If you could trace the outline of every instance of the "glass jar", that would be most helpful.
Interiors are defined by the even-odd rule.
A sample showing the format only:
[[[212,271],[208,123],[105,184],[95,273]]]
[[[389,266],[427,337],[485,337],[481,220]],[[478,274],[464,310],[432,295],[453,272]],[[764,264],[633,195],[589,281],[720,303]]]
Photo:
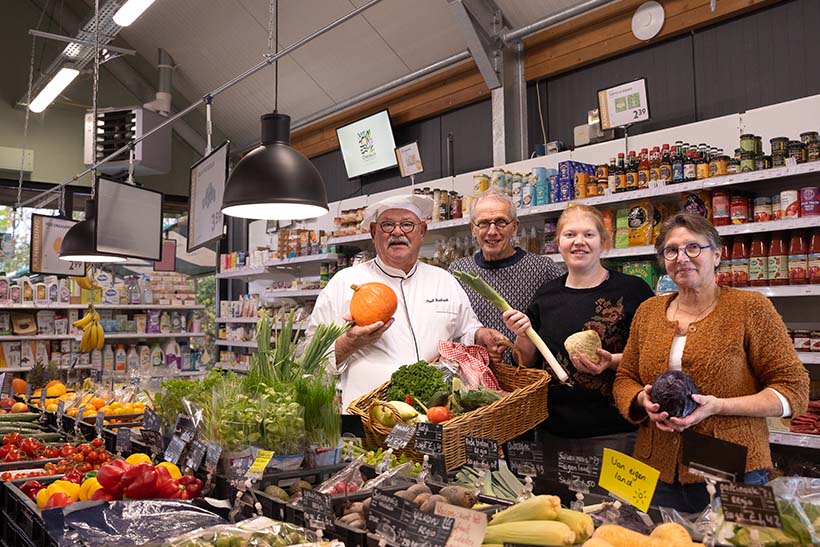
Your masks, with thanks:
[[[794,141],[789,141],[788,150],[788,157],[794,158],[797,163],[803,163],[805,160],[805,145],[800,141]]]
[[[756,167],[755,158],[755,153],[752,151],[748,151],[744,150],[741,152],[740,165],[739,172],[750,172],[755,171]]]
[[[789,141],[789,137],[776,137],[771,139],[770,138],[771,151],[772,155],[778,154],[782,155],[786,154]]]
[[[807,131],[809,132],[804,132],[800,134],[800,141],[805,145],[811,144],[810,143],[818,140],[818,131]]]
[[[756,139],[755,135],[751,134],[744,134],[740,136],[740,150],[747,152],[756,153]]]

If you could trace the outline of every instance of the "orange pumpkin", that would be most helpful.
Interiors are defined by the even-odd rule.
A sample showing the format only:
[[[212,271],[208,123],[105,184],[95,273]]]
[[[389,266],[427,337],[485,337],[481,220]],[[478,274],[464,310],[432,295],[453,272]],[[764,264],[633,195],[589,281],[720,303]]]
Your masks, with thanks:
[[[12,381],[12,388],[14,395],[24,394],[26,390],[27,383],[24,379],[20,378],[14,378]]]
[[[397,308],[397,298],[395,292],[387,285],[376,282],[371,282],[360,285],[350,285],[354,292],[350,304],[350,314],[357,326],[364,326],[372,324],[378,321],[387,322],[393,315]]]

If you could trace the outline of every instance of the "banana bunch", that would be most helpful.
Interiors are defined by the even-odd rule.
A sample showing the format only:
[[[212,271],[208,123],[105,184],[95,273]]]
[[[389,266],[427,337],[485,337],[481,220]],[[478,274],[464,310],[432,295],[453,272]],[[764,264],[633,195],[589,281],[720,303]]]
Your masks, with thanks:
[[[96,282],[90,274],[92,269],[88,268],[84,276],[78,276],[73,278],[77,284],[81,289],[91,290],[96,289],[101,289],[100,285]]]
[[[104,345],[104,331],[100,321],[99,313],[90,308],[83,317],[83,318],[73,322],[73,326],[82,329],[83,333],[80,344],[80,352],[88,352],[94,350],[101,350]]]

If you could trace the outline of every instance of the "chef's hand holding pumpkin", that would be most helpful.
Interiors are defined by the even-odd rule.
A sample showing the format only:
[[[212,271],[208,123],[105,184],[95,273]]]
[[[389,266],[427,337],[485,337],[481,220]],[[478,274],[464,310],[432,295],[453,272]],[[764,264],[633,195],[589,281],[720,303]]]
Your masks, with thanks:
[[[386,321],[377,321],[369,325],[359,326],[354,323],[346,332],[345,335],[357,349],[373,343],[379,340],[384,333],[395,321],[392,317]],[[347,314],[343,316],[343,320],[349,322],[354,321],[351,315]]]

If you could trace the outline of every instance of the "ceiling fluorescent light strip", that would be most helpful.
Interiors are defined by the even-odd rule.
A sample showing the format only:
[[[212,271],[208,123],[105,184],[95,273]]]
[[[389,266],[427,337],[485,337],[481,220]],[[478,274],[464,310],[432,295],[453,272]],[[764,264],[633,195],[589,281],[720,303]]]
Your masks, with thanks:
[[[75,67],[63,66],[52,79],[35,98],[30,104],[29,108],[32,112],[39,113],[49,106],[57,97],[77,76],[80,72]]]
[[[116,24],[123,27],[128,26],[134,22],[155,0],[129,0],[114,14],[113,19]]]

